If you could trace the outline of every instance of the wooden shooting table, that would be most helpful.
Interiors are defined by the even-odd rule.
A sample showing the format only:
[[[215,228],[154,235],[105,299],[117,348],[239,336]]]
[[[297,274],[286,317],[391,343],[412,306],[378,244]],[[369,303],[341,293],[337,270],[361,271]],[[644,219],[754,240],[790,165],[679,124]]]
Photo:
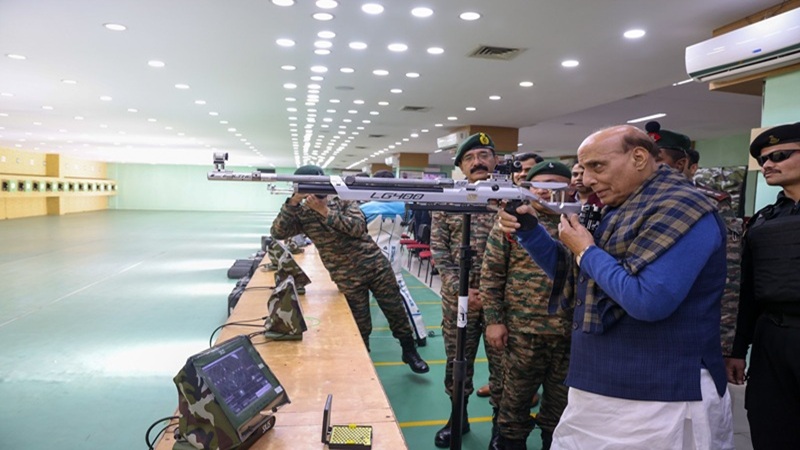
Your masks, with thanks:
[[[373,449],[399,450],[407,448],[399,426],[345,299],[331,280],[314,247],[308,246],[303,254],[293,256],[313,282],[306,286],[306,294],[299,297],[308,329],[299,341],[267,341],[260,335],[251,341],[286,390],[291,402],[277,411],[275,427],[252,446],[254,450],[273,450],[324,449],[328,447],[321,442],[323,408],[328,394],[333,394],[331,424],[348,424],[369,425],[373,427]],[[265,316],[267,312],[266,303],[272,289],[250,289],[244,292],[227,323],[249,320]],[[274,286],[274,273],[259,269],[249,282],[248,288]],[[239,334],[250,334],[254,328],[233,326],[223,328],[217,341],[219,343]],[[156,446],[156,450],[171,450],[174,440],[169,430]]]

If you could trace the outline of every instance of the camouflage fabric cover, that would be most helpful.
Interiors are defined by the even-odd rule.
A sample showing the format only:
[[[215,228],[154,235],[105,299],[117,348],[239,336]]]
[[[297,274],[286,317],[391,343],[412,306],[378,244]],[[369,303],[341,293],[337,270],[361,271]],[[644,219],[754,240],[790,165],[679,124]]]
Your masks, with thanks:
[[[210,388],[199,375],[190,361],[183,368],[173,379],[179,394],[179,431],[189,444],[198,449],[209,450],[225,450],[233,448],[241,443],[237,432],[224,413]]]
[[[275,275],[276,285],[280,284],[280,282],[288,276],[293,277],[296,288],[300,289],[311,283],[311,280],[294,259],[291,253],[286,252],[279,258]]]
[[[280,241],[275,238],[270,244],[268,248],[267,253],[270,263],[267,267],[268,270],[277,270],[280,258],[283,254],[288,253],[290,254],[290,251],[286,245]]]
[[[298,299],[293,277],[288,274],[273,291],[267,302],[268,317],[265,322],[265,336],[270,339],[275,340],[302,340],[302,334],[307,328]]]

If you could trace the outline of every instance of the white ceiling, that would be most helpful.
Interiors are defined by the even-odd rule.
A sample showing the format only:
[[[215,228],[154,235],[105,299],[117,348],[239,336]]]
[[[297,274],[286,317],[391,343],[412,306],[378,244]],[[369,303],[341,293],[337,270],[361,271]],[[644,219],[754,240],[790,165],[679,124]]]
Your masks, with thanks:
[[[520,128],[521,149],[549,156],[570,154],[587,134],[596,128],[655,113],[666,113],[661,125],[699,139],[731,135],[760,125],[761,98],[708,91],[704,84],[671,85],[685,79],[684,47],[710,38],[712,30],[773,5],[775,0],[603,0],[478,0],[362,1],[340,0],[337,8],[324,10],[307,0],[285,8],[264,0],[0,0],[0,147],[58,153],[103,161],[196,164],[210,165],[212,149],[230,152],[230,164],[285,167],[308,162],[322,164],[335,155],[328,168],[344,168],[362,160],[381,163],[392,152],[433,152],[436,139],[458,127],[473,124]],[[481,45],[526,49],[512,61],[477,59],[466,56]],[[314,54],[318,31],[334,31],[329,55]],[[306,106],[310,76],[321,75],[318,104]],[[369,1],[385,5],[383,14],[367,15],[360,7]],[[302,157],[305,127],[309,127],[310,153],[318,142],[317,156]],[[412,7],[427,6],[435,13],[426,19],[411,16]],[[642,28],[647,34],[639,40],[623,39],[624,30]],[[471,23],[458,18],[463,11],[478,11],[483,17]],[[298,158],[294,154],[290,123],[298,123]],[[326,23],[313,19],[313,12],[328,11],[336,17]],[[405,43],[409,50],[397,54],[386,49],[390,43]],[[579,67],[568,69],[559,64],[566,59],[579,59]],[[105,23],[125,24],[126,31],[109,31]],[[275,44],[282,37],[296,42],[290,49]],[[368,44],[365,50],[352,50],[347,44],[358,41]],[[424,112],[400,111],[405,105],[430,108]],[[443,47],[444,54],[429,55],[428,47]],[[164,68],[148,67],[149,60],[164,61]],[[315,65],[327,66],[327,73],[311,73]],[[314,123],[308,123],[309,109],[317,109]],[[372,74],[375,69],[388,70],[386,77]],[[339,72],[342,66],[356,69],[352,74]],[[519,87],[520,81],[533,81],[533,87]],[[284,83],[296,83],[297,89],[284,89]],[[407,71],[421,74],[418,78],[406,78]],[[7,54],[26,56],[24,60],[10,59]],[[292,71],[281,70],[285,64],[297,67]]]

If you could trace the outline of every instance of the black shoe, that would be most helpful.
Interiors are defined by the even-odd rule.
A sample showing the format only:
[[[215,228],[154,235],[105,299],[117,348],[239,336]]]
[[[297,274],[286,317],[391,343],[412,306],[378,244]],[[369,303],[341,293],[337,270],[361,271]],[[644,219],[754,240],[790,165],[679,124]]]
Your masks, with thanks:
[[[402,361],[409,365],[410,369],[415,373],[425,373],[429,372],[429,367],[425,361],[421,357],[418,353],[415,348],[404,348],[402,355]]]
[[[498,448],[504,450],[527,450],[526,441],[525,439],[511,439],[500,436],[499,439],[499,444],[500,444]]]
[[[541,430],[542,448],[542,450],[550,450],[552,443],[553,436],[552,432],[548,432],[544,430]]]
[[[451,440],[451,420],[448,420],[445,426],[436,433],[434,442],[436,447],[441,448],[449,448]],[[466,408],[462,427],[462,436],[470,431],[470,425],[466,413]]]

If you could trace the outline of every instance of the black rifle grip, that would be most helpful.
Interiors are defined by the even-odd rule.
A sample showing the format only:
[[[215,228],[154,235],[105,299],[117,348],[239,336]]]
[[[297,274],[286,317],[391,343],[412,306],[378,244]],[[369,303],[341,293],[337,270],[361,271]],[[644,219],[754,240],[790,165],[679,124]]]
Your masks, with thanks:
[[[517,213],[516,209],[524,203],[520,200],[509,200],[506,204],[504,211],[516,217],[520,225],[519,231],[529,231],[535,228],[538,224],[538,220],[535,216],[528,214],[521,214]]]

